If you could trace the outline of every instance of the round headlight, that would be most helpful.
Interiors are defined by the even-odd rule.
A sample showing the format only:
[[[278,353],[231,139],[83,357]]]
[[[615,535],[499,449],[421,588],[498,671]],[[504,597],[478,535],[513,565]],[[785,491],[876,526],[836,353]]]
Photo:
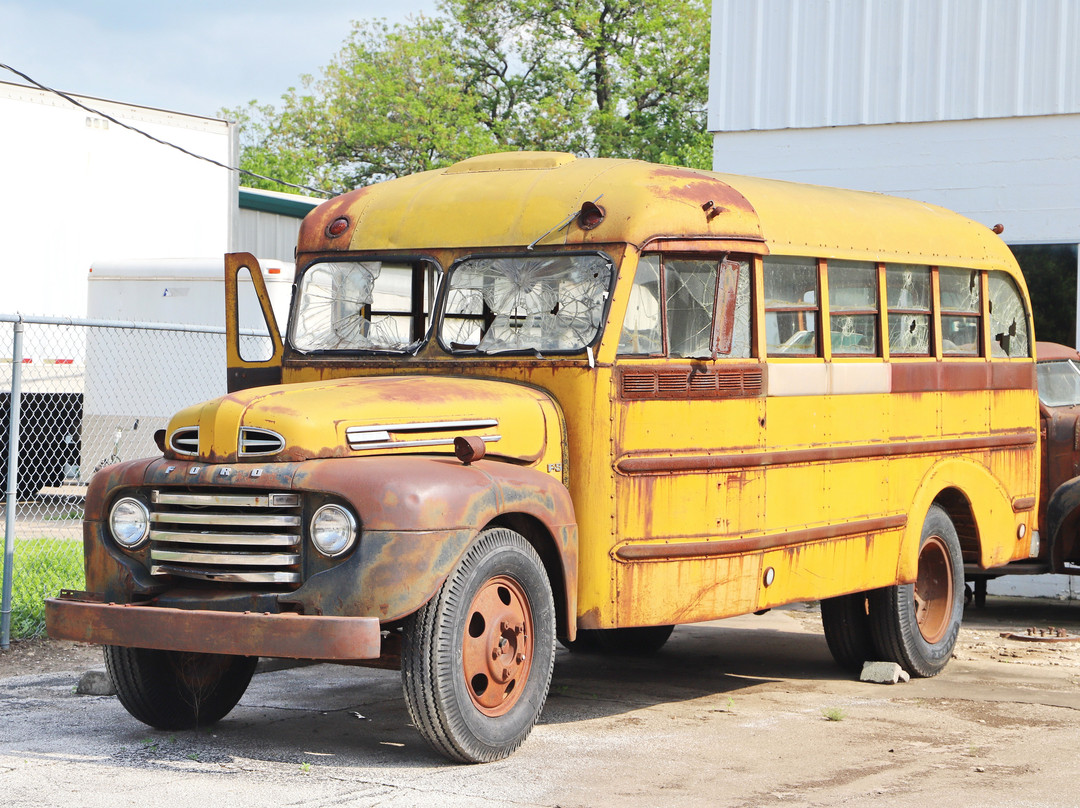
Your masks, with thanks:
[[[150,517],[148,509],[140,500],[129,497],[124,497],[116,501],[112,507],[109,518],[109,526],[113,537],[124,549],[132,549],[144,542],[149,535]]]
[[[357,534],[356,520],[348,510],[336,504],[327,504],[318,509],[312,517],[310,525],[311,540],[318,551],[328,557],[335,557],[344,553],[352,547]]]

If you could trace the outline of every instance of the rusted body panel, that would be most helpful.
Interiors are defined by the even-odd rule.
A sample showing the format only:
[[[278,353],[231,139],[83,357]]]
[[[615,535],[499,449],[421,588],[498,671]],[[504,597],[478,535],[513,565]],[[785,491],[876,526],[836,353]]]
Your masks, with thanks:
[[[84,593],[64,593],[63,597],[46,600],[46,613],[50,635],[54,638],[119,646],[234,655],[346,661],[373,659],[380,656],[380,622],[374,617],[331,617],[279,614],[242,613],[105,603],[86,598]]]
[[[1053,572],[1075,574],[1076,568],[1066,568],[1066,562],[1080,563],[1080,405],[1051,406],[1041,400],[1040,409],[1042,440],[1042,495],[1039,502],[1038,522],[1043,541],[1040,558]],[[1054,343],[1040,342],[1035,346],[1039,362],[1080,362],[1080,353],[1074,348]]]
[[[558,566],[554,572],[564,581],[563,630],[573,637],[577,592],[577,529],[571,497],[561,481],[534,469],[493,460],[480,460],[465,466],[453,458],[418,456],[316,459],[294,463],[242,464],[227,466],[190,461],[142,460],[115,466],[95,476],[88,494],[92,500],[84,527],[88,589],[106,601],[174,606],[187,610],[218,609],[232,611],[260,610],[340,617],[361,617],[389,623],[413,612],[429,600],[480,530],[501,518],[526,517],[541,526]],[[125,554],[109,538],[103,519],[109,505],[119,494],[147,489],[193,491],[268,490],[337,497],[352,504],[364,527],[358,547],[341,562],[310,575],[297,590],[271,595],[225,588],[175,589],[183,584],[167,576],[152,576],[148,571],[148,548]],[[112,643],[113,629],[99,620],[86,630],[103,632],[93,642]],[[132,631],[136,618],[128,617],[123,625]]]

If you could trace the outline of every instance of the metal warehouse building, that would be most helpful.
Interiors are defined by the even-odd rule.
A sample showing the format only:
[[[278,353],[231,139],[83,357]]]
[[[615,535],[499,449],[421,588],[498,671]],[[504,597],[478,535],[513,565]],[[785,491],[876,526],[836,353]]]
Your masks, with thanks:
[[[1077,245],[1080,240],[1080,0],[713,0],[709,127],[714,136],[714,166],[716,170],[883,192],[943,205],[990,226],[1000,223],[1027,276],[1035,306],[1037,338],[1078,345]]]

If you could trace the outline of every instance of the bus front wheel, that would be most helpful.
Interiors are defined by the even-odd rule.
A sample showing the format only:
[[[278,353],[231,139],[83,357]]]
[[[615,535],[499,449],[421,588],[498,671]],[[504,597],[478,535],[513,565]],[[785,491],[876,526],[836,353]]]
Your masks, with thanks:
[[[242,697],[254,673],[259,658],[216,654],[186,652],[112,646],[104,646],[106,667],[121,703],[132,716],[146,724],[161,730],[184,730],[213,724],[229,713]]]
[[[545,569],[535,550],[520,534],[502,527],[483,531],[449,575],[436,595],[423,607],[407,619],[403,628],[402,681],[407,707],[417,729],[436,751],[454,760],[470,763],[489,762],[507,757],[521,745],[539,718],[549,689],[554,660],[555,614],[553,595]]]
[[[958,537],[954,525],[944,509],[935,504],[929,509],[923,525],[915,583],[888,587],[875,591],[870,602],[870,620],[877,651],[887,660],[896,662],[913,675],[923,677],[934,676],[944,668],[950,658],[957,639],[962,618],[964,585],[963,561]]]

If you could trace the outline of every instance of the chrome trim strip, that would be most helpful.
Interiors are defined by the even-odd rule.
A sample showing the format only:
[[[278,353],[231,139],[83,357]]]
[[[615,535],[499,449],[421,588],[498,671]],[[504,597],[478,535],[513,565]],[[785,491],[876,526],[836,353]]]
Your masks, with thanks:
[[[301,523],[301,517],[297,515],[267,514],[232,514],[210,513],[155,512],[150,515],[151,522],[179,524],[208,525],[224,525],[254,527],[299,527]]]
[[[390,440],[390,433],[384,430],[376,431],[362,432],[358,430],[348,429],[346,432],[349,443],[385,442]]]
[[[172,493],[153,490],[151,494],[151,501],[156,504],[171,505],[250,507],[268,508],[275,507],[297,507],[300,503],[299,494],[284,494],[246,495]],[[272,497],[293,497],[292,504],[284,504],[273,502]]]
[[[348,427],[345,433],[390,432],[413,431],[447,431],[459,429],[473,429],[498,426],[498,419],[472,419],[468,420],[433,422],[412,422],[393,424]]]
[[[354,443],[351,439],[349,443],[351,449],[357,450],[364,449],[409,448],[444,446],[453,446],[454,438],[437,439],[404,441],[388,441],[377,443]],[[484,442],[496,442],[502,439],[500,434],[492,436],[480,436]]]
[[[300,535],[292,534],[272,534],[210,533],[204,532],[196,533],[150,530],[150,537],[151,541],[185,544],[208,545],[237,545],[297,547],[300,543]]]
[[[275,553],[277,554],[228,552],[212,553],[174,551],[154,548],[151,552],[151,559],[155,561],[196,563],[200,564],[233,566],[237,565],[260,566],[289,566],[301,563],[299,554]]]
[[[168,565],[152,565],[150,569],[151,575],[178,575],[183,577],[222,582],[237,583],[251,583],[284,584],[299,583],[301,578],[299,573],[287,572],[215,572]]]

